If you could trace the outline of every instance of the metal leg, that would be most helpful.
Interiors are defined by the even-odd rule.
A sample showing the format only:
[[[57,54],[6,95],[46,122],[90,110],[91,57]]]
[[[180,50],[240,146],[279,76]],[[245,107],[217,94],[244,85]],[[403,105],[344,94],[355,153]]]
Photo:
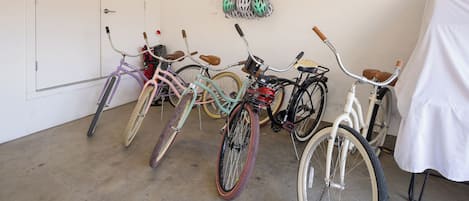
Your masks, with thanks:
[[[201,131],[202,129],[202,125],[201,112],[201,108],[200,110],[201,105],[199,104],[197,104],[198,113],[199,119],[199,126]]]
[[[165,97],[163,95],[161,98],[161,120],[163,120],[164,108]]]
[[[411,201],[415,201],[414,199],[414,195],[415,177],[416,173],[412,173],[411,178],[409,185],[408,194],[408,200]],[[427,169],[424,173],[425,173],[424,181],[423,182],[420,192],[419,196],[418,201],[421,201],[422,200],[423,194],[426,184],[428,177],[430,173]]]
[[[290,135],[293,146],[297,160],[299,161],[299,157],[298,152],[296,146],[296,145],[293,134],[294,130],[293,132],[290,132]]]

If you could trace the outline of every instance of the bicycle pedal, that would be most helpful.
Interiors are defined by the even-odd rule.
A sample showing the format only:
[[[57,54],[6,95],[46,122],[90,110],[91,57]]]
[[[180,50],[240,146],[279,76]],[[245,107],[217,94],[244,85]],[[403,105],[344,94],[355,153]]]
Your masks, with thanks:
[[[271,125],[272,132],[273,130],[276,134],[277,133],[281,131],[281,126],[273,123]]]

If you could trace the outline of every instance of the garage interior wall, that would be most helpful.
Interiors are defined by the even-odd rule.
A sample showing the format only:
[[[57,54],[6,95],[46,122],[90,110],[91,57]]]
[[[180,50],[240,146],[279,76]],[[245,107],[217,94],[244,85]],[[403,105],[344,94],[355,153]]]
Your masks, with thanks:
[[[339,71],[332,54],[311,31],[313,25],[319,26],[336,45],[352,71],[357,73],[366,67],[378,68],[391,71],[395,60],[399,58],[405,60],[409,57],[416,42],[425,0],[408,1],[404,0],[361,0],[345,1],[293,0],[289,1],[271,0],[275,8],[274,14],[268,18],[257,20],[226,19],[221,9],[221,0],[201,0],[195,1],[183,0],[147,0],[145,25],[146,31],[151,32],[158,28],[162,30],[161,42],[168,46],[169,51],[185,48],[179,31],[183,28],[187,30],[192,49],[204,54],[214,54],[222,57],[222,65],[245,59],[247,55],[242,42],[232,26],[238,22],[244,30],[254,52],[268,63],[280,67],[286,66],[299,51],[305,51],[305,58],[310,58],[330,68],[329,79],[329,93],[325,121],[331,121],[342,109],[345,95],[352,81]],[[33,95],[27,91],[28,83],[35,82],[26,76],[34,66],[34,29],[30,28],[35,19],[31,15],[31,9],[34,5],[34,0],[5,1],[0,9],[0,21],[3,28],[0,34],[1,53],[0,62],[2,73],[0,81],[1,98],[0,105],[0,143],[8,141],[94,113],[99,93],[104,84],[103,80],[63,88]],[[112,107],[135,100],[138,93],[134,81],[125,80],[113,102]],[[366,104],[367,88],[362,86],[361,95],[362,104]],[[296,73],[290,72],[281,75],[287,77],[293,77]]]
[[[161,5],[162,29],[164,34],[161,40],[172,50],[185,48],[180,32],[181,28],[187,30],[191,48],[202,54],[213,54],[221,57],[222,65],[232,64],[247,57],[247,52],[243,43],[234,28],[235,23],[240,24],[250,44],[252,51],[270,65],[282,68],[286,68],[300,51],[306,52],[303,58],[311,59],[332,70],[326,75],[330,78],[328,83],[329,90],[325,116],[323,120],[331,122],[342,112],[347,92],[353,82],[338,67],[333,54],[312,31],[312,26],[318,26],[325,33],[338,49],[345,63],[351,71],[359,74],[366,68],[376,68],[387,71],[392,72],[397,58],[406,61],[409,57],[417,41],[425,0],[353,0],[349,1],[337,0],[271,0],[275,10],[269,18],[249,20],[236,18],[226,19],[222,10],[222,0],[212,0],[184,1],[180,0],[168,1],[162,0]],[[367,100],[371,87],[365,85],[358,88],[357,94],[363,107],[367,107]],[[395,118],[392,123],[391,134],[396,134],[398,129],[398,111],[393,111]],[[294,78],[297,74],[294,70],[281,74],[281,77]]]

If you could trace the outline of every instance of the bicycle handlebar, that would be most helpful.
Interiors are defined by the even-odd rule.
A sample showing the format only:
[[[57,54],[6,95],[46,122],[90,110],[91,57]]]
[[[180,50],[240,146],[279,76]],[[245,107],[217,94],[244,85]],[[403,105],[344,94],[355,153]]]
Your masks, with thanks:
[[[341,70],[347,75],[359,81],[360,82],[368,83],[377,86],[385,86],[389,84],[398,77],[399,74],[402,67],[402,61],[399,60],[396,62],[395,69],[392,75],[386,80],[382,82],[378,82],[371,80],[367,79],[366,77],[357,75],[350,72],[347,69],[343,63],[341,58],[338,52],[334,46],[327,38],[319,29],[316,25],[313,29],[313,30],[318,36],[331,50],[334,54],[336,58],[338,64]]]
[[[208,65],[202,63],[198,60],[192,57],[195,54],[191,54],[189,57],[191,60],[200,65],[208,69],[208,70],[215,71],[223,71],[230,68],[237,66],[239,66],[245,64],[245,61],[241,61],[233,64],[231,64],[223,68],[213,68]],[[183,29],[181,30],[182,36],[183,37],[185,44],[187,53],[188,52],[190,52],[190,50],[187,38],[187,34],[185,30]]]
[[[292,63],[286,68],[282,69],[280,68],[276,68],[269,65],[267,65],[257,60],[253,55],[248,42],[244,35],[244,34],[241,28],[238,24],[235,24],[235,27],[238,33],[243,40],[247,49],[249,56],[253,61],[265,69],[264,72],[268,70],[271,70],[277,72],[285,72],[289,70],[303,57],[304,53],[305,52],[300,52],[296,57]]]
[[[110,33],[110,29],[107,25],[105,28],[108,39],[113,50],[122,55],[123,56],[134,57],[138,57],[142,55],[147,52],[151,52],[149,46],[146,50],[138,52],[137,54],[130,54],[124,51],[117,49],[114,45],[112,41],[112,39]]]
[[[182,61],[185,58],[198,53],[197,51],[193,52],[189,54],[184,54],[178,58],[177,58],[173,60],[158,56],[153,53],[153,51],[148,51],[149,54],[153,57],[159,60],[164,62],[171,63]],[[144,40],[148,48],[149,47],[150,47],[147,36],[146,32],[143,32],[143,34]]]

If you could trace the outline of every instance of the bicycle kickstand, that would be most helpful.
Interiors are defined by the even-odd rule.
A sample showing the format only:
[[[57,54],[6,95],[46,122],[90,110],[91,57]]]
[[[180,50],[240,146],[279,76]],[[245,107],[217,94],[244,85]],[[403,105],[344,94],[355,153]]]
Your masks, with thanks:
[[[299,157],[296,145],[293,134],[293,132],[290,132],[291,142],[292,142],[296,157],[296,158],[299,162]]]
[[[200,106],[202,105],[198,104],[197,107],[198,109],[199,123],[200,130],[203,130],[202,126],[201,111]]]
[[[160,115],[161,113],[160,117],[161,115],[161,120],[163,120],[164,108],[165,97],[163,95],[161,98],[161,111]]]

